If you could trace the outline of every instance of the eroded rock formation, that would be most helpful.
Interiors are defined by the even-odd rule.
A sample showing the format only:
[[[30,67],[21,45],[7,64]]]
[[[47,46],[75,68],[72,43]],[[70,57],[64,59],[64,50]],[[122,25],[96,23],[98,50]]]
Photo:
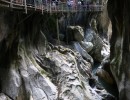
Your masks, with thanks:
[[[130,33],[130,27],[129,29],[130,23],[130,15],[129,11],[130,7],[130,1],[128,0],[108,0],[108,13],[110,18],[112,22],[112,30],[111,45],[111,54],[110,58],[111,62],[111,67],[110,67],[116,81],[119,93],[119,100],[130,100],[130,74],[129,76],[130,70],[129,72],[130,66]]]
[[[86,25],[86,22],[88,25],[89,22],[86,16],[93,15],[91,14],[82,13],[76,14],[70,14],[59,16],[55,14],[49,15],[50,14],[41,15],[38,13],[34,13],[24,14],[20,12],[16,12],[6,11],[0,10],[0,42],[0,94],[1,92],[0,98],[4,98],[6,100],[10,99],[17,100],[100,100],[105,99],[105,100],[109,99],[113,97],[107,93],[104,89],[97,85],[97,83],[92,74],[92,69],[95,60],[101,63],[104,58],[109,55],[109,45],[104,42],[96,32],[91,28]],[[56,18],[59,23],[59,31],[56,27],[56,23],[57,25]],[[67,34],[66,31],[67,27],[68,29]],[[61,44],[59,46],[59,39]],[[58,35],[58,30],[60,33]]]

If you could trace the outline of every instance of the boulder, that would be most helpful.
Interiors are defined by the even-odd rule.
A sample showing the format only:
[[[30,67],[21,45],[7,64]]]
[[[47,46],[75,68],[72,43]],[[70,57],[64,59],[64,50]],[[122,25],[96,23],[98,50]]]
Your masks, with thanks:
[[[84,50],[78,42],[73,42],[74,49],[80,53],[82,57],[93,65],[94,62],[92,57],[85,51],[87,50]]]
[[[93,48],[93,44],[91,42],[87,42],[81,41],[80,43],[83,48],[88,52],[90,52]]]
[[[114,78],[110,69],[110,60],[108,55],[106,58],[104,58],[101,64],[98,68],[96,72],[96,74],[98,77],[99,82],[100,82],[105,89],[111,94],[114,96],[116,97],[114,98],[118,98],[118,91],[116,83]]]
[[[85,35],[84,42],[91,42],[93,44],[93,48],[89,54],[97,61],[101,62],[104,58],[104,57],[109,55],[110,51],[110,49],[109,45],[108,45],[100,38],[98,34],[97,34],[91,29],[87,29]]]
[[[84,33],[83,28],[79,26],[75,26],[74,31],[74,37],[78,42],[79,40],[79,42],[83,40],[84,36]]]
[[[83,40],[84,38],[84,32],[82,27],[80,26],[69,26],[68,25],[67,30],[68,37],[72,36],[74,40],[79,41],[79,42]]]

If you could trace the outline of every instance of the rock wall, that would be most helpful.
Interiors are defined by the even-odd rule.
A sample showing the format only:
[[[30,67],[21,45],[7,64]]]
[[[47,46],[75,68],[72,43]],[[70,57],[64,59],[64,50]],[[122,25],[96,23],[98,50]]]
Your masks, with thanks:
[[[101,86],[98,82],[97,77],[95,79],[94,73],[92,73],[92,69],[94,69],[95,62],[101,63],[101,66],[105,66],[100,62],[102,62],[107,55],[109,59],[109,43],[103,40],[108,28],[109,22],[108,16],[106,12],[106,6],[104,12],[100,12],[70,13],[48,14],[46,13],[42,15],[38,13],[34,12],[28,12],[28,15],[21,12],[14,11],[0,10],[0,94],[1,92],[0,98],[10,99],[17,100],[101,100],[103,99],[108,100],[112,100],[115,98],[111,95],[117,96],[111,90],[109,91],[112,95],[108,94]],[[111,77],[111,73],[109,73],[104,69],[98,72],[98,76],[102,77],[101,81],[106,81],[107,85],[111,85],[111,83],[115,83]],[[108,90],[112,87],[108,86]],[[108,63],[107,68],[110,68]]]
[[[103,8],[103,12],[100,13],[102,14],[98,14],[97,19],[97,27],[99,35],[103,38],[106,37],[104,38],[108,40],[108,36],[107,31],[108,33],[108,27],[110,23],[110,20],[108,16],[107,8],[107,4],[106,2]]]
[[[108,0],[108,13],[112,23],[112,32],[111,43],[111,57],[110,55],[111,63],[111,70],[113,74],[117,84],[119,93],[119,100],[130,100],[130,95],[129,97],[130,91],[130,74],[129,76],[130,70],[130,61],[129,63],[130,57],[130,27],[129,29],[130,23],[130,15],[129,11],[130,7],[130,0]]]
[[[95,88],[94,82],[92,83],[93,77],[91,73],[92,69],[91,65],[88,61],[84,60],[80,54],[72,49],[67,48],[62,46],[56,46],[56,33],[57,32],[56,27],[56,15],[41,15],[37,13],[24,14],[20,12],[16,12],[6,11],[0,10],[0,49],[0,91],[1,93],[0,98],[5,98],[5,100],[11,99],[14,100],[101,100],[108,95],[106,91],[102,90],[101,91]]]

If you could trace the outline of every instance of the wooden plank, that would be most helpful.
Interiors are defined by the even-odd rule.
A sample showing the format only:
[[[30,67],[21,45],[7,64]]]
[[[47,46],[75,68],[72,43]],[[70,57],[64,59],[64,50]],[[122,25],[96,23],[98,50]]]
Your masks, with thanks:
[[[60,46],[60,42],[59,31],[59,26],[58,17],[57,15],[56,22],[57,34],[58,43]]]

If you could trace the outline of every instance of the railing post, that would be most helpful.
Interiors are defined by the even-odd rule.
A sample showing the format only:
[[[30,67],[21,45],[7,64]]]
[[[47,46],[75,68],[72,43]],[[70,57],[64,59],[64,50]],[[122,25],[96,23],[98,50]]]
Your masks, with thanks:
[[[45,0],[45,8],[47,11],[48,13],[48,5],[47,0]]]
[[[50,1],[49,6],[50,6],[49,9],[51,14],[51,0]]]
[[[24,0],[25,12],[27,15],[27,4],[26,0]]]
[[[42,5],[42,15],[43,13],[43,3]]]
[[[62,3],[61,2],[62,7],[62,11],[63,13],[63,8],[64,4]]]
[[[58,21],[58,17],[57,15],[56,21],[57,33],[58,44],[60,44],[59,31],[59,25]]]
[[[47,13],[48,11],[48,2],[46,5]]]
[[[12,0],[10,0],[10,5],[11,9],[13,6],[12,2],[14,1]]]
[[[22,0],[21,0],[22,6],[24,2],[23,0]]]
[[[34,0],[34,5],[36,11],[36,0]]]

